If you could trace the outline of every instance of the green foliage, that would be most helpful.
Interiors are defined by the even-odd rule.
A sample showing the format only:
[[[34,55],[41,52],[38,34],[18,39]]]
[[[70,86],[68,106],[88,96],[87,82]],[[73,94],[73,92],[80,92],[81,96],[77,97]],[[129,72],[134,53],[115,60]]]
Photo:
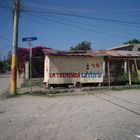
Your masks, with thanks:
[[[128,73],[124,74],[124,73],[120,75],[119,75],[117,79],[116,80],[116,85],[127,85],[129,82],[128,77]],[[136,71],[133,71],[131,74],[131,78],[132,84],[140,84],[140,80],[139,82],[138,77]]]
[[[3,61],[0,61],[0,74],[2,71],[2,73],[6,72],[6,70],[10,71],[11,69],[11,63],[10,65],[11,62],[7,59]]]
[[[29,87],[29,80],[28,79],[24,79],[23,83],[20,85],[22,88],[27,87]]]
[[[136,71],[133,71],[131,74],[132,84],[140,84],[140,81],[138,80],[138,76]]]
[[[80,43],[74,47],[71,47],[70,50],[91,50],[92,49],[91,44],[91,43],[87,41],[84,41]]]
[[[2,72],[3,68],[3,63],[4,62],[0,61],[0,72]]]
[[[124,43],[125,44],[140,44],[140,40],[138,39],[133,39],[131,40],[130,40]]]
[[[32,66],[33,64],[35,65],[31,67],[34,67],[34,70],[31,71],[33,71],[32,73],[32,77],[40,77],[40,76],[42,77],[44,70],[44,56],[43,49],[44,49],[48,48],[46,47],[39,46],[37,47],[32,48]],[[29,61],[29,49],[27,48],[18,48],[18,54],[17,52],[18,58],[17,66],[19,74],[23,74],[21,73],[25,72],[25,62]],[[37,57],[42,57],[42,59],[38,59]],[[36,60],[35,58],[36,56]]]
[[[10,59],[6,59],[3,63],[4,63],[5,67],[6,70],[10,71],[11,69],[11,60]]]
[[[75,90],[71,89],[48,89],[50,90],[42,91],[31,91],[33,92],[29,94],[31,95],[40,96],[52,96],[52,97],[56,95],[61,95],[62,94],[67,95],[71,94],[69,95],[73,95],[71,93],[75,92]],[[66,94],[66,93],[67,93],[68,94]]]
[[[121,85],[125,85],[128,84],[128,74],[126,73],[127,74],[123,74],[118,77],[117,82],[117,83]]]

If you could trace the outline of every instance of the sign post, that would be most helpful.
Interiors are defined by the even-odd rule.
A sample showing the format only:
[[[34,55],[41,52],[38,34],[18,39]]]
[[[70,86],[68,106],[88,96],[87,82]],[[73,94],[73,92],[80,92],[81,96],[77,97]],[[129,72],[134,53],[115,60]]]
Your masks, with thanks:
[[[32,46],[31,42],[37,40],[37,37],[28,37],[26,38],[22,38],[22,41],[28,42],[29,44],[30,51],[29,60],[29,64],[30,66],[29,71],[30,77],[29,75],[30,83],[30,90],[32,93]]]

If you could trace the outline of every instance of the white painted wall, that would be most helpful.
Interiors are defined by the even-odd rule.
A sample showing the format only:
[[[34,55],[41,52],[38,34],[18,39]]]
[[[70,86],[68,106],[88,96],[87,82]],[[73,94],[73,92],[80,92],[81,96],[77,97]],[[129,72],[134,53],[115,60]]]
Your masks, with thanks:
[[[44,75],[44,82],[48,82],[50,84],[61,84],[70,83],[74,83],[78,81],[82,83],[98,83],[103,82],[103,66],[104,58],[102,57],[94,57],[76,56],[46,56],[45,60]],[[87,71],[87,65],[89,65],[89,69]],[[75,77],[74,75],[75,73]],[[77,75],[79,76],[76,76]]]

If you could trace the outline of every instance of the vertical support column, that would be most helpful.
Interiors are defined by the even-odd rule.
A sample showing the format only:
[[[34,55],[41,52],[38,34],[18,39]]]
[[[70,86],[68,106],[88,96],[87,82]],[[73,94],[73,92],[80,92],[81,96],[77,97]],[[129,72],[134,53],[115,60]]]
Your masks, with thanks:
[[[125,59],[124,64],[124,74],[127,74],[127,61]]]
[[[128,73],[129,85],[133,84],[132,83],[131,79],[131,75],[130,64],[130,60],[128,60]]]
[[[32,45],[30,40],[29,42],[30,52],[30,57],[29,55],[30,58],[29,59],[30,63],[29,61],[30,66],[29,70],[30,74],[30,90],[32,94]]]
[[[110,63],[108,58],[107,62],[108,74],[108,85],[110,88],[111,83],[110,76]]]
[[[105,60],[103,63],[103,75],[104,77],[106,72],[105,69]]]

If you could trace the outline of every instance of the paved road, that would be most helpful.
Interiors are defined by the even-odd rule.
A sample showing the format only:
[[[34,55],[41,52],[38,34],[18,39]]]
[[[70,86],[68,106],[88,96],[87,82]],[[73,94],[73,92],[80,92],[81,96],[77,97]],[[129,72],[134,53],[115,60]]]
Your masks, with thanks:
[[[140,134],[140,90],[133,90],[115,91],[107,90],[105,91],[93,91],[92,94],[86,95],[67,96],[57,97],[44,97],[24,95],[16,98],[12,98],[4,101],[0,101],[0,140],[49,140],[95,140],[98,138],[102,140],[139,140]]]
[[[10,87],[11,77],[11,73],[9,72],[5,73],[1,73],[3,74],[0,73],[0,95],[4,92],[6,91],[10,91]],[[17,86],[19,87],[21,83],[22,79],[17,78]]]
[[[6,91],[10,89],[10,84],[11,74],[9,73],[2,73],[4,74],[0,74],[0,94],[1,94]]]

